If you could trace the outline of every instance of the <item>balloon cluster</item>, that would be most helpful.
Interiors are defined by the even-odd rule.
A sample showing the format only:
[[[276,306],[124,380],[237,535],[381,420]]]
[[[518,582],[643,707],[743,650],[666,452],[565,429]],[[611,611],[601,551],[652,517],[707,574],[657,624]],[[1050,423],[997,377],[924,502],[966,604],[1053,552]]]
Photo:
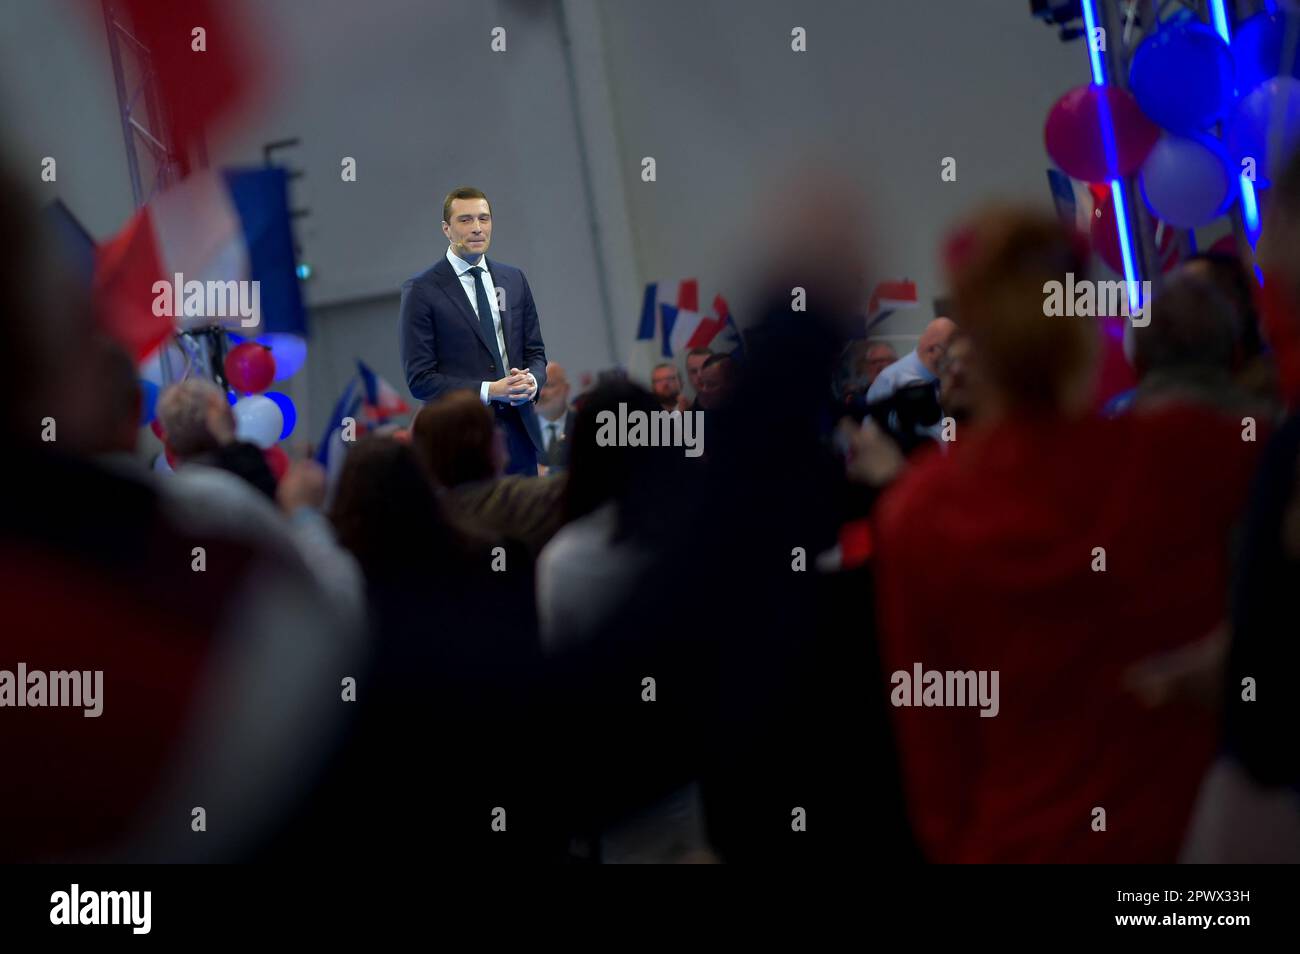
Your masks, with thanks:
[[[233,410],[236,421],[236,437],[251,442],[271,452],[276,443],[289,437],[296,424],[296,409],[287,394],[267,390],[273,382],[288,379],[301,368],[306,358],[306,342],[295,335],[273,333],[259,337],[254,341],[243,341],[233,337],[236,345],[227,353],[224,363],[225,377],[230,387],[244,396],[234,401]],[[272,454],[280,465],[279,455]]]
[[[230,334],[233,346],[226,354],[223,364],[225,379],[231,390],[228,394],[236,424],[236,439],[253,443],[262,449],[277,482],[289,468],[289,456],[277,443],[293,434],[297,417],[296,408],[287,394],[267,390],[273,382],[286,380],[299,371],[306,361],[307,345],[303,338],[292,334],[272,333],[247,341]],[[166,436],[155,414],[162,378],[162,348],[140,365],[142,399],[141,424],[148,424],[159,439],[166,444]],[[169,448],[165,452],[169,466],[174,465],[174,457]]]
[[[1045,128],[1045,143],[1052,160],[1072,178],[1096,184],[1137,173],[1143,198],[1155,216],[1171,226],[1191,229],[1208,223],[1227,212],[1235,198],[1238,176],[1245,176],[1264,189],[1281,163],[1300,143],[1300,56],[1295,38],[1300,32],[1300,12],[1261,13],[1245,21],[1238,29],[1231,49],[1210,26],[1186,12],[1170,19],[1137,47],[1131,65],[1128,90],[1090,85],[1068,91],[1051,107]],[[1222,130],[1222,140],[1214,134],[1216,126]]]

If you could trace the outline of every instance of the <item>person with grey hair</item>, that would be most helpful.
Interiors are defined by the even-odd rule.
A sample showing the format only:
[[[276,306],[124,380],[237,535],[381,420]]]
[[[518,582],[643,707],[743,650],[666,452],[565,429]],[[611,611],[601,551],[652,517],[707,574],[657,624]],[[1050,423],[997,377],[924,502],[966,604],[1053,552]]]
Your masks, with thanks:
[[[260,449],[250,443],[237,440],[235,417],[226,395],[213,382],[198,378],[188,378],[163,390],[158,399],[157,416],[165,434],[164,443],[177,463],[199,463],[229,471],[245,480],[272,500],[276,498],[276,481]]]
[[[873,381],[867,393],[868,404],[886,400],[898,390],[911,384],[936,382],[938,375],[938,364],[950,339],[956,330],[956,324],[948,317],[937,317],[926,326],[919,338],[916,348],[879,372]]]
[[[162,483],[165,497],[177,505],[185,521],[202,525],[211,532],[263,540],[301,557],[320,584],[328,602],[358,622],[364,608],[363,581],[359,565],[349,552],[340,546],[325,514],[326,480],[323,468],[313,460],[294,460],[277,485],[259,447],[236,439],[235,419],[228,400],[216,383],[191,377],[165,389],[159,397],[157,411],[167,445],[177,461],[176,473]]]
[[[0,333],[11,372],[0,377],[0,428],[12,505],[0,510],[0,596],[8,607],[4,643],[8,660],[86,671],[85,711],[5,720],[5,756],[23,770],[0,772],[0,817],[23,821],[6,827],[0,862],[154,862],[243,861],[255,856],[270,834],[302,813],[315,777],[328,762],[352,713],[338,702],[338,681],[365,666],[365,647],[300,562],[258,538],[214,534],[185,521],[147,470],[132,474],[107,465],[103,455],[133,450],[140,429],[135,361],[99,339],[83,286],[66,276],[54,281],[56,258],[40,231],[23,182],[0,167],[0,241],[8,251],[0,265]],[[221,504],[198,499],[189,513],[200,518]]]

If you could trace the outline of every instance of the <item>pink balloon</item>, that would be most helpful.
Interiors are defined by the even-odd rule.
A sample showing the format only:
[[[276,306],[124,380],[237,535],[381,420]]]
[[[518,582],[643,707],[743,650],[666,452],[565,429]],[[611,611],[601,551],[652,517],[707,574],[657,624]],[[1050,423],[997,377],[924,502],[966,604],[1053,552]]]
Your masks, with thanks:
[[[1053,162],[1071,177],[1089,182],[1104,182],[1117,177],[1129,176],[1138,170],[1160,136],[1160,129],[1143,113],[1134,96],[1119,87],[1088,84],[1068,91],[1051,108],[1044,129],[1045,147]],[[1103,127],[1113,128],[1114,150],[1113,162],[1107,158]]]
[[[224,363],[224,367],[226,378],[232,388],[247,394],[260,393],[270,386],[274,378],[276,366],[270,348],[254,342],[245,342],[238,345],[227,354]]]

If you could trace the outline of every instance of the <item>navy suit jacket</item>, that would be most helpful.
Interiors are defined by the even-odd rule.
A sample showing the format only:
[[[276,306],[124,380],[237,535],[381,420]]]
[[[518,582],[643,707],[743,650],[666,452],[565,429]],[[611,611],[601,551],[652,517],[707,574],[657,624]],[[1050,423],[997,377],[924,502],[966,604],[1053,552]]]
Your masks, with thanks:
[[[495,367],[490,345],[463,285],[445,255],[430,268],[405,282],[402,287],[399,324],[400,350],[408,387],[414,397],[427,402],[458,388],[479,393],[483,381],[493,381],[500,377]],[[536,308],[526,277],[520,269],[488,259],[486,265],[496,287],[505,290],[501,311],[508,373],[510,366],[532,371],[539,393],[546,380],[546,357]],[[536,393],[532,401],[516,406],[502,405],[500,412],[510,422],[516,418],[539,455],[544,445],[535,408]]]

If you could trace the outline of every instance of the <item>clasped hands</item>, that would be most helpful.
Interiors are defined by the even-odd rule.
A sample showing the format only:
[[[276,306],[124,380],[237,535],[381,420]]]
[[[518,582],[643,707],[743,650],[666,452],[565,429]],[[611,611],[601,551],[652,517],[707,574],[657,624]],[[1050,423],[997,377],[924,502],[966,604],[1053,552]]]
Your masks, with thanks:
[[[489,384],[489,396],[491,400],[517,405],[526,403],[532,399],[536,392],[535,380],[528,371],[515,368],[511,368],[508,375]]]

